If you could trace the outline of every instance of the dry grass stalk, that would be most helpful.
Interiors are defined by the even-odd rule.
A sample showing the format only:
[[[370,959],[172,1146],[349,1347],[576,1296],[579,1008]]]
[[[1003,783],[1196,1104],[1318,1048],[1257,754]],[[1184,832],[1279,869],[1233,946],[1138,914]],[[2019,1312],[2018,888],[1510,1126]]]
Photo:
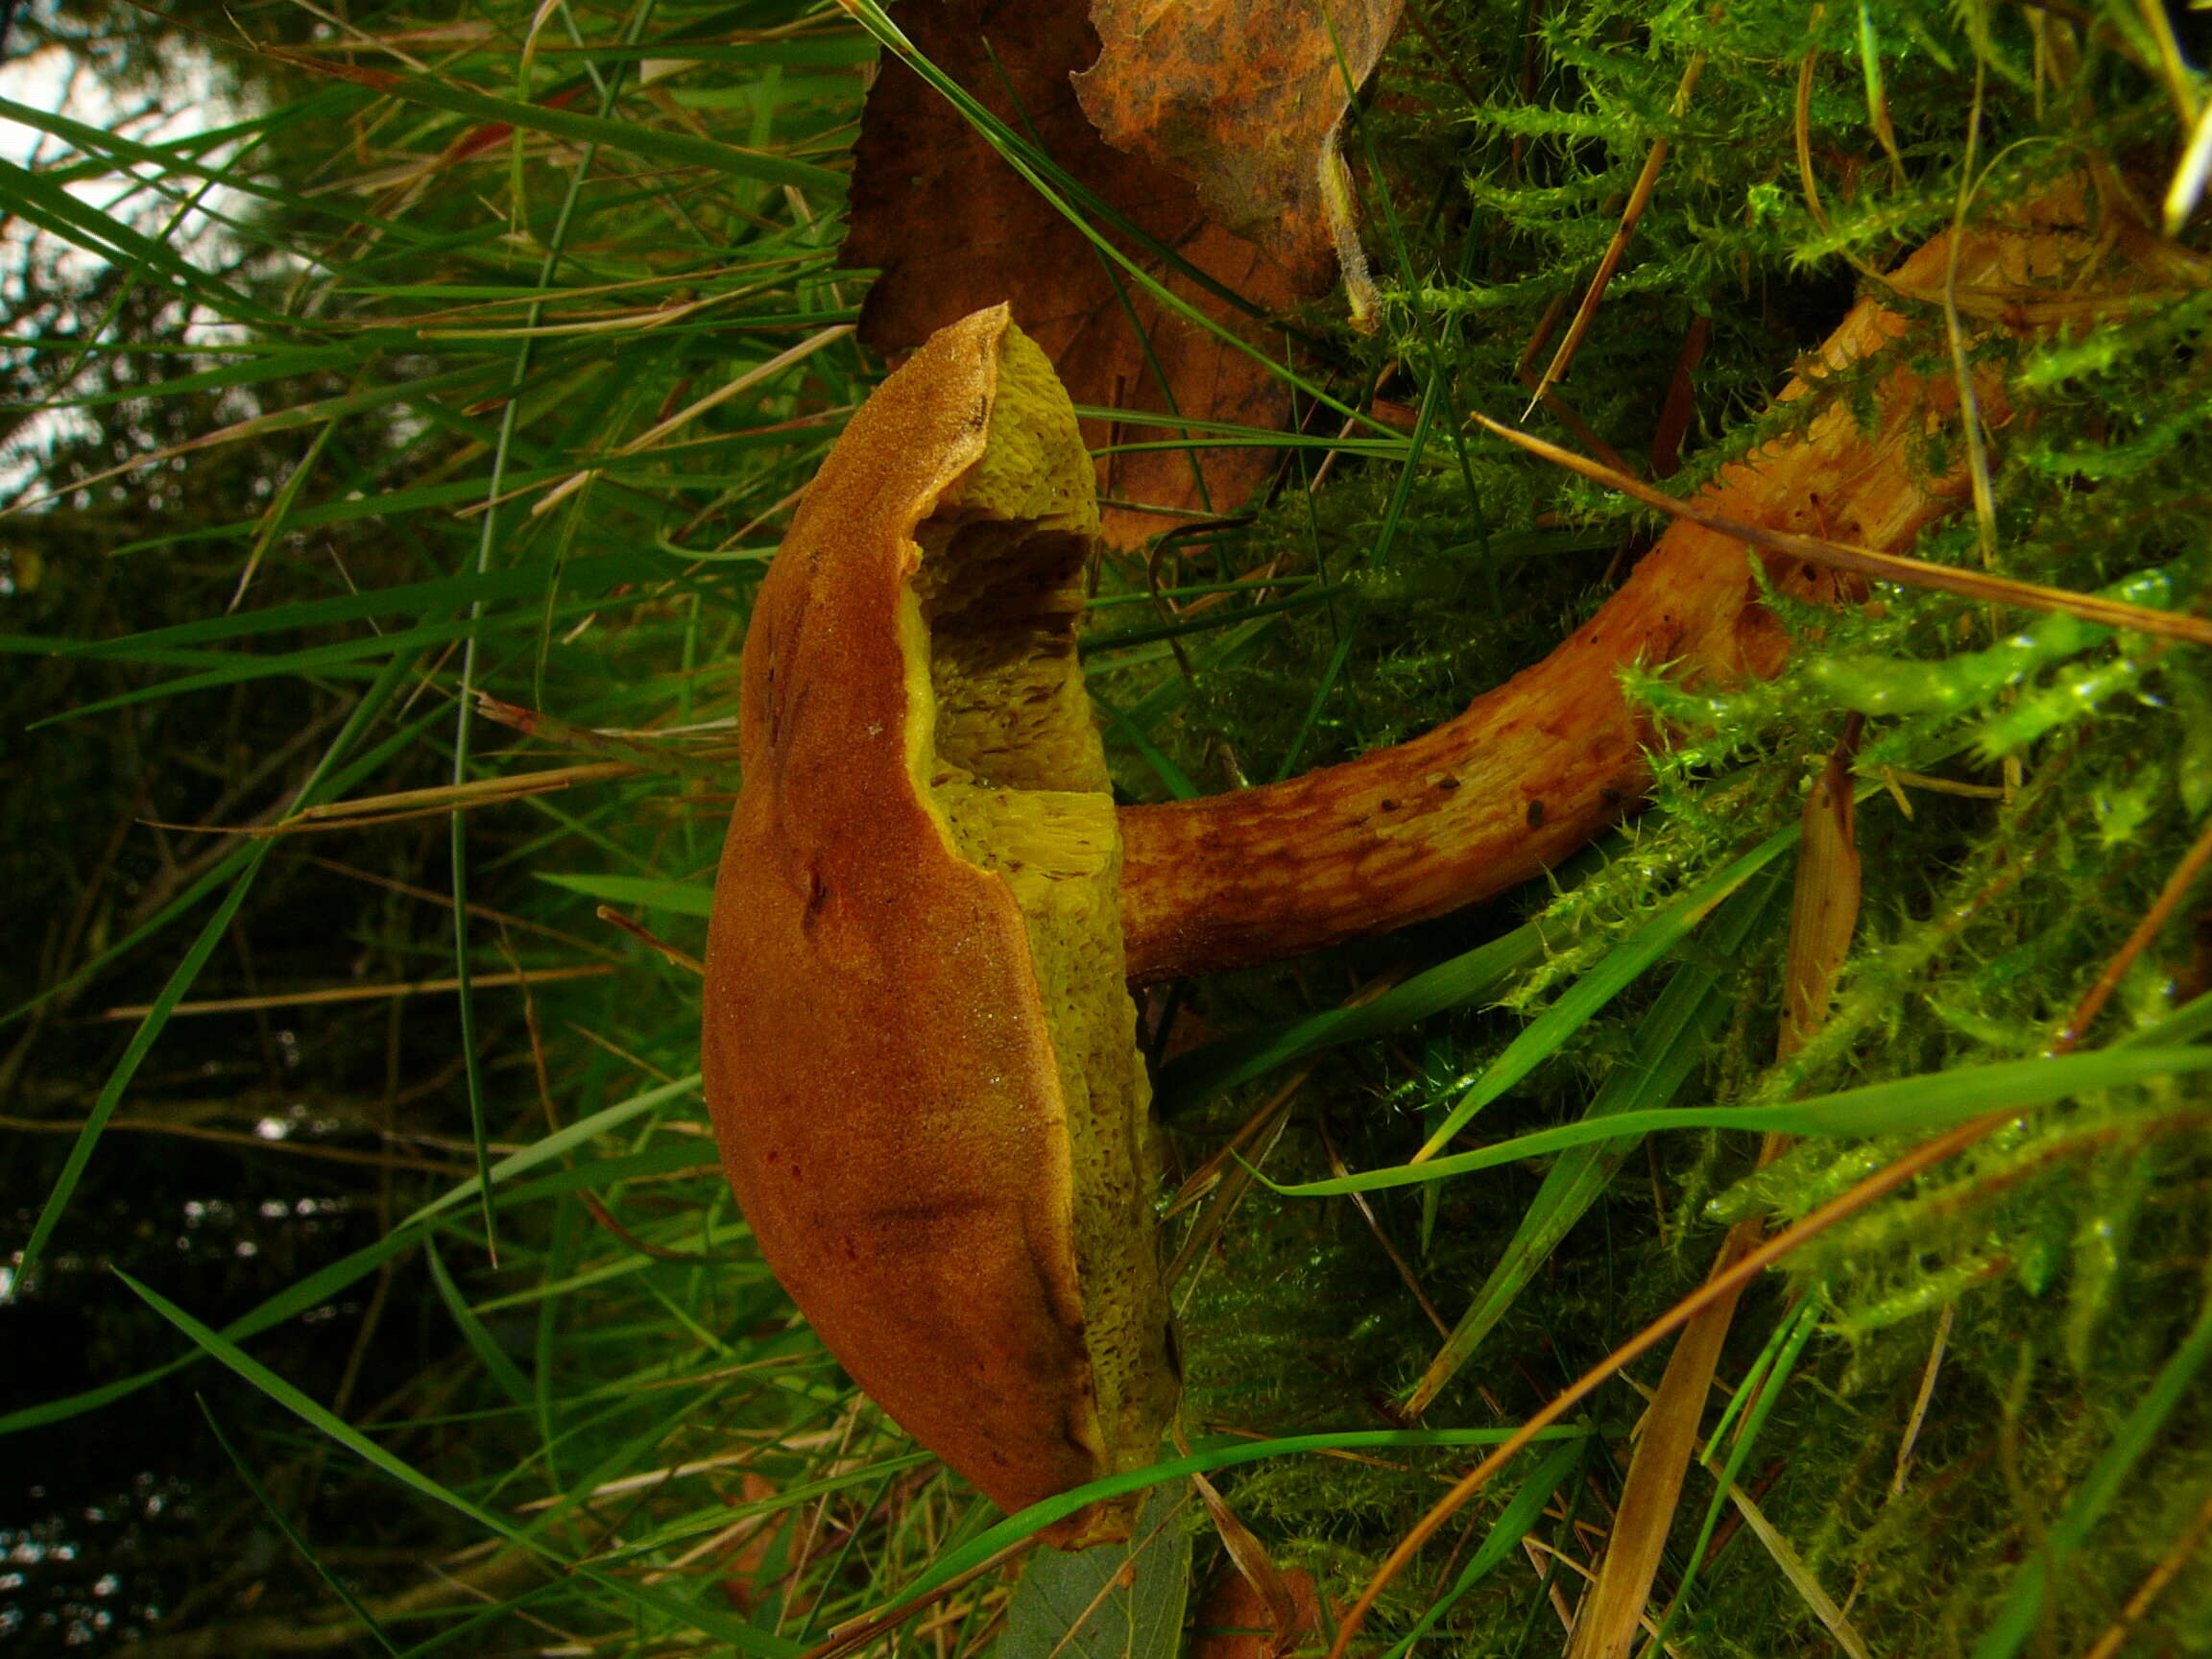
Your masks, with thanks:
[[[455,976],[401,982],[343,986],[245,997],[181,1001],[170,1007],[169,1016],[226,1014],[280,1008],[346,1003],[457,992],[463,983]],[[523,972],[472,974],[468,983],[476,990],[603,976],[615,971],[613,966],[586,965]],[[107,1021],[140,1021],[153,1012],[152,1004],[112,1006],[101,1016]]]
[[[1576,1624],[1572,1659],[1627,1659],[1675,1514],[1738,1295],[1719,1297],[1685,1327],[1645,1419],[1603,1562]],[[1776,1048],[1783,1060],[1799,1051],[1824,1022],[1836,982],[1850,950],[1860,909],[1863,872],[1855,839],[1853,761],[1861,721],[1853,715],[1806,801],[1785,970],[1783,1021]],[[1765,1229],[1764,1218],[1752,1215],[1735,1224],[1720,1246],[1711,1277],[1722,1276],[1756,1246]],[[1821,1592],[1808,1601],[1831,1628],[1850,1627]],[[1761,1150],[1762,1165],[1783,1151],[1787,1138],[1769,1134]],[[1771,1530],[1747,1508],[1764,1542]]]
[[[2152,943],[2212,863],[2212,824],[2208,826],[2170,875],[2159,895],[2080,1002],[2052,1045],[2053,1053],[2066,1053],[2076,1046],[2134,961]]]

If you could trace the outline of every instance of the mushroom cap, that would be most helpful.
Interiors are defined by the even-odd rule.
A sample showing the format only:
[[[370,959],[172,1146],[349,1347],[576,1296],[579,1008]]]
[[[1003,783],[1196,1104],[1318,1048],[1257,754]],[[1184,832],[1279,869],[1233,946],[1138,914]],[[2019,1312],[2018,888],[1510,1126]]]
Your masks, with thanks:
[[[941,329],[857,413],[815,479],[761,588],[745,646],[739,742],[743,779],[718,877],[707,961],[703,1058],[707,1093],[731,1182],[769,1264],[852,1377],[907,1431],[1009,1510],[1153,1457],[1177,1391],[1154,1233],[1147,1091],[1122,973],[1115,810],[1073,646],[1082,570],[1097,524],[1091,471],[1065,392],[1000,305]],[[1055,1532],[1069,1545],[1125,1533],[1129,1506],[1096,1503]]]

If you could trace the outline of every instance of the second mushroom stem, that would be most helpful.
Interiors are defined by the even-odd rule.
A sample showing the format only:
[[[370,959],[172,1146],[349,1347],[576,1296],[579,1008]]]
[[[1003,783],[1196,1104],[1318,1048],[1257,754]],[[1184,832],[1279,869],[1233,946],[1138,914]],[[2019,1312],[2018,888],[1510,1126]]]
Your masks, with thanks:
[[[1550,869],[1623,816],[1649,785],[1647,751],[1665,740],[1623,690],[1622,671],[1635,663],[1701,685],[1776,674],[1787,659],[1788,637],[1762,601],[1754,556],[1776,589],[1825,602],[1853,595],[1838,579],[1689,521],[1677,520],[1599,612],[1542,661],[1475,699],[1463,713],[1412,741],[1280,783],[1184,802],[1122,808],[1122,907],[1130,982],[1147,983],[1274,960],[1413,924],[1494,896]],[[1930,435],[1958,413],[1959,387],[1901,361],[1879,380],[1872,428],[1861,426],[1842,398],[1832,399],[1803,429],[1722,469],[1699,501],[1736,521],[1898,552],[1969,498],[1960,474],[1928,477],[1923,463]],[[2044,224],[1947,232],[1917,251],[1887,280],[1899,293],[1941,292],[1959,238],[1956,283],[2023,288],[2083,240]],[[1864,297],[1780,396],[1785,403],[1813,394],[1820,379],[1894,349],[1913,329],[1903,312]],[[2002,389],[1990,377],[1975,385],[1984,420],[2004,419]]]

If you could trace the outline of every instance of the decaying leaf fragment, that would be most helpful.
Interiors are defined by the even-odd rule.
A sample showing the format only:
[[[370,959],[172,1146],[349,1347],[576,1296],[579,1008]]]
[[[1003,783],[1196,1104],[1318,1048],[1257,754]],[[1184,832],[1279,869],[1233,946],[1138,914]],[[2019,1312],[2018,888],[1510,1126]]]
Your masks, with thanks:
[[[1164,6],[1157,0],[1094,0],[1091,12],[1104,50],[1075,84],[1083,108],[1109,142],[1190,177],[1219,224],[1266,247],[1310,290],[1327,285],[1333,252],[1342,264],[1357,316],[1364,302],[1365,267],[1352,225],[1351,191],[1337,139],[1353,90],[1375,70],[1398,22],[1403,0],[1195,0]]]
[[[1089,461],[1051,367],[998,306],[942,331],[876,392],[823,465],[762,587],[745,647],[739,739],[743,780],[725,847],[709,930],[703,1035],[705,1085],[731,1181],[765,1257],[832,1354],[892,1417],[1000,1504],[1013,1509],[1153,1457],[1178,1388],[1155,1243],[1147,1085],[1123,974],[1116,811],[1072,643],[1082,571],[1097,525]],[[1053,1534],[1068,1546],[1126,1535],[1131,1503],[1096,1504]]]
[[[888,56],[868,97],[856,148],[845,263],[881,269],[862,306],[860,339],[893,358],[975,309],[1009,301],[1017,325],[1042,347],[1076,404],[1181,415],[1274,431],[1289,424],[1292,404],[1284,386],[1247,356],[1173,312],[1118,271],[926,83]],[[1078,105],[1069,77],[1098,56],[1097,38],[1081,6],[1047,0],[908,0],[898,12],[899,26],[928,60],[1147,235],[1262,310],[1284,311],[1307,297],[1282,262],[1211,218],[1191,184],[1168,167],[1126,155],[1104,142]],[[1276,464],[1263,448],[1114,453],[1102,463],[1103,534],[1115,545],[1135,546],[1186,517],[1238,511]],[[1282,342],[1247,316],[1130,245],[1125,248],[1181,298],[1265,349],[1280,352]],[[1085,439],[1094,448],[1173,435],[1150,426],[1121,427],[1086,421]]]

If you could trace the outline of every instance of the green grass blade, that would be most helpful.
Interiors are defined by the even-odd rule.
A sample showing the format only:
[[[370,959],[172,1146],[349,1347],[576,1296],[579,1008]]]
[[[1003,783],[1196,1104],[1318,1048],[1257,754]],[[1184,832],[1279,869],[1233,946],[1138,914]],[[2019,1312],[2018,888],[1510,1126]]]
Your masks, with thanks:
[[[401,1650],[372,1614],[325,1564],[267,1492],[247,1462],[232,1446],[204,1396],[194,1396],[215,1440],[242,1480],[279,1531],[385,1650],[396,1655]]]
[[[85,204],[57,184],[11,161],[0,159],[0,204],[40,229],[122,267],[165,276],[199,301],[228,319],[249,319],[267,325],[282,326],[284,318],[242,295],[156,239]]]
[[[102,1088],[33,1224],[15,1264],[15,1283],[24,1284],[31,1278],[112,1116],[165,1026],[173,1008],[182,999],[228,930],[273,844],[262,841],[244,859],[227,894],[164,983]]]
[[[606,1572],[587,1561],[565,1557],[524,1529],[470,1502],[352,1428],[207,1326],[148,1287],[121,1272],[117,1275],[132,1290],[211,1357],[313,1428],[397,1483],[450,1509],[509,1542],[527,1548],[562,1571],[586,1578],[641,1609],[660,1613],[685,1628],[701,1630],[760,1659],[794,1659],[799,1646],[704,1605]]]
[[[1339,635],[1335,648],[1318,679],[1300,722],[1270,781],[1279,783],[1287,780],[1296,768],[1310,735],[1325,710],[1357,639],[1363,621],[1362,607],[1351,606],[1350,614],[1336,619]]]
[[[554,886],[609,902],[659,909],[702,918],[711,915],[714,889],[709,885],[660,878],[628,877],[615,875],[536,872],[537,878]]]
[[[1341,590],[1337,586],[1313,584],[1287,597],[1238,608],[1226,607],[1185,622],[1154,625],[1085,636],[1078,642],[1078,654],[1084,659],[1120,649],[1217,631],[1266,615],[1296,610],[1328,599]]]
[[[479,575],[474,572],[236,613],[106,639],[58,641],[24,636],[0,638],[0,647],[72,658],[147,660],[147,654],[407,613],[426,618],[448,614],[467,605],[539,596],[548,582],[541,569],[514,568]],[[577,561],[565,569],[563,582],[571,589],[588,591],[663,575],[649,560],[612,554]],[[482,494],[480,481],[458,489],[447,500],[474,499]],[[288,521],[296,528],[310,521],[307,512]],[[547,476],[564,475],[568,469],[547,469]],[[444,505],[446,501],[423,501],[421,505]],[[388,502],[386,511],[400,510]]]
[[[1683,1108],[1632,1112],[1517,1137],[1477,1151],[1331,1180],[1296,1185],[1266,1184],[1285,1195],[1321,1197],[1419,1184],[1625,1136],[1682,1129],[1721,1129],[1808,1137],[1857,1138],[1887,1134],[1933,1132],[1991,1112],[2023,1112],[2098,1091],[2212,1069],[2212,1049],[2183,1048],[2110,1049],[2085,1054],[1959,1068],[1776,1106]]]
[[[243,361],[175,377],[141,387],[54,399],[47,407],[90,410],[128,401],[163,399],[258,385],[274,380],[325,373],[336,373],[360,367],[367,354],[353,346],[257,350]],[[0,99],[0,111],[4,111],[6,101]]]
[[[475,1197],[479,1186],[472,1176],[397,1221],[382,1238],[317,1270],[225,1327],[225,1337],[241,1342],[319,1306],[412,1248],[456,1209]],[[495,1190],[698,1089],[700,1080],[695,1073],[643,1093],[589,1116],[493,1165],[492,1181]],[[675,1146],[555,1172],[515,1187],[509,1201],[520,1203],[621,1179],[696,1167],[713,1162],[710,1145],[687,1137]],[[171,1361],[93,1388],[0,1416],[0,1436],[48,1428],[124,1399],[193,1361],[202,1352],[196,1349]]]
[[[1739,992],[1717,964],[1730,960],[1766,919],[1779,890],[1777,881],[1764,877],[1732,899],[1714,922],[1711,962],[1693,962],[1677,970],[1638,1028],[1629,1059],[1613,1067],[1587,1111],[1586,1121],[1666,1107],[1710,1053],[1710,1045],[1733,1008]],[[1570,1231],[1600,1195],[1638,1140],[1624,1137],[1572,1148],[1555,1160],[1493,1267],[1416,1388],[1431,1398],[1472,1356]]]
[[[532,1386],[483,1323],[452,1279],[433,1238],[425,1239],[425,1254],[438,1293],[470,1349],[503,1391],[519,1406],[528,1406],[533,1396]]]
[[[360,638],[268,656],[237,655],[222,667],[186,674],[140,689],[75,707],[34,723],[29,729],[37,731],[80,721],[93,715],[180,695],[275,678],[326,676],[366,673],[368,660],[383,657],[388,662],[413,657],[421,647],[463,637],[465,623],[424,621],[402,633],[368,636]]]
[[[2207,992],[2182,1005],[2152,1024],[2143,1027],[2115,1042],[2112,1047],[2141,1047],[2175,1046],[2195,1043],[2212,1032],[2212,992]]]
[[[1483,1108],[1531,1072],[1647,969],[1670,953],[1725,900],[1798,839],[1800,830],[1791,824],[1669,904],[1656,917],[1637,928],[1549,1006],[1462,1094],[1416,1157],[1426,1160],[1446,1144]]]
[[[1123,711],[1100,694],[1094,685],[1089,694],[1105,716],[1107,733],[1126,740],[1145,761],[1176,800],[1195,799],[1201,792],[1180,766],[1152,741],[1136,716]]]
[[[2199,1374],[2212,1358],[2212,1297],[2206,1298],[2191,1330],[2119,1427],[2112,1441],[2067,1502],[2066,1506],[2038,1546],[2032,1543],[2002,1609],[1973,1647],[1970,1659],[2013,1659],[2044,1620],[2056,1580],[2066,1573],[2069,1561],[2123,1494],[2135,1468],[2175,1410],[2195,1396]]]
[[[1335,1009],[1269,1029],[1220,1039],[1171,1060],[1163,1068],[1156,1096],[1165,1117],[1187,1110],[1226,1090],[1324,1049],[1402,1030],[1446,1009],[1479,1001],[1501,992],[1513,978],[1542,958],[1548,936],[1543,925],[1533,922],[1427,970],[1369,1002],[1354,1007]]]
[[[963,1546],[939,1555],[915,1582],[903,1588],[894,1599],[902,1601],[922,1596],[1091,1503],[1224,1469],[1275,1458],[1328,1451],[1496,1446],[1518,1432],[1511,1426],[1486,1429],[1334,1431],[1256,1441],[1231,1440],[1138,1470],[1106,1477],[1037,1503],[989,1527]],[[1585,1439],[1594,1431],[1582,1426],[1554,1426],[1536,1432],[1532,1444]]]
[[[1389,1648],[1384,1659],[1404,1659],[1470,1591],[1505,1560],[1536,1526],[1557,1492],[1580,1468],[1588,1450],[1587,1442],[1570,1441],[1555,1447],[1519,1487],[1491,1527],[1479,1549],[1457,1575],[1449,1590],[1427,1608],[1412,1629]]]
[[[709,1535],[748,1517],[766,1516],[805,1507],[878,1481],[884,1476],[924,1468],[935,1461],[934,1454],[918,1450],[869,1460],[864,1466],[849,1467],[823,1479],[786,1487],[754,1503],[717,1503],[655,1528],[624,1546],[624,1556],[647,1557],[704,1535]]]
[[[1782,1394],[1803,1349],[1820,1323],[1818,1302],[1809,1299],[1792,1309],[1770,1337],[1767,1348],[1738,1389],[1706,1448],[1702,1461],[1711,1470],[1714,1454],[1737,1409],[1749,1397],[1756,1403],[1731,1445],[1725,1462],[1715,1474],[1718,1488],[1709,1503],[1697,1537],[1687,1557],[1688,1565],[1658,1634],[1660,1644],[1690,1603],[1691,1593],[1706,1561],[1706,1551],[1741,1473]]]
[[[382,95],[485,123],[547,133],[584,145],[601,145],[661,165],[700,167],[714,173],[772,184],[842,195],[848,182],[843,174],[819,165],[750,150],[687,133],[644,127],[633,123],[475,92],[428,76],[356,70],[343,76]],[[328,63],[293,59],[302,67],[324,74],[335,73]]]

